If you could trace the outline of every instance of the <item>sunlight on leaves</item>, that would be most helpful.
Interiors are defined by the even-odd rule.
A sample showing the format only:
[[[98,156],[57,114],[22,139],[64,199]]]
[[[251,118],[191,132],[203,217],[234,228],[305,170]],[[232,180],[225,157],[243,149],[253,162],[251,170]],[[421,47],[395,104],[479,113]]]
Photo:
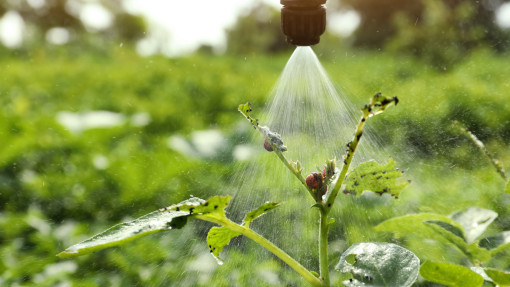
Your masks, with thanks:
[[[497,213],[491,210],[484,209],[476,207],[471,207],[464,210],[455,213],[450,216],[453,220],[457,221],[459,224],[463,226],[466,241],[470,243],[474,242],[486,229],[495,219],[498,215]]]

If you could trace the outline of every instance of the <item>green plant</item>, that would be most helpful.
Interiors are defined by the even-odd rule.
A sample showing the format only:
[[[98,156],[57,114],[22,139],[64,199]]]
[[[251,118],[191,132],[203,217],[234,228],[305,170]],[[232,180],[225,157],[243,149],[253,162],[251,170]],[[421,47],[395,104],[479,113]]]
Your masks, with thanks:
[[[510,231],[506,231],[479,239],[493,221],[497,218],[498,214],[494,211],[477,207],[470,207],[447,216],[431,213],[412,214],[387,220],[375,227],[380,231],[393,232],[399,237],[406,235],[414,235],[439,241],[461,252],[467,260],[466,266],[449,263],[427,261],[420,266],[420,273],[426,280],[454,287],[479,287],[485,283],[491,286],[510,286],[510,273],[491,267],[493,264],[492,260],[510,250]],[[507,180],[506,174],[500,161],[495,158],[478,138],[458,121],[454,121],[453,128],[472,141],[485,155],[500,176],[506,183],[505,192],[510,192],[509,188],[510,184]]]
[[[395,162],[390,159],[387,164],[379,164],[374,161],[365,162],[349,172],[350,165],[362,137],[364,125],[368,119],[383,112],[389,105],[398,103],[398,99],[384,97],[378,92],[362,110],[362,116],[354,134],[352,141],[347,144],[347,150],[343,160],[343,166],[339,171],[336,167],[336,160],[327,160],[324,168],[306,178],[302,174],[303,169],[299,161],[288,160],[283,153],[288,150],[280,135],[259,124],[258,120],[251,117],[251,104],[240,105],[238,109],[252,125],[264,137],[266,150],[274,152],[281,161],[302,184],[314,203],[312,207],[317,208],[320,217],[318,242],[319,254],[319,274],[306,268],[271,242],[250,228],[250,223],[281,204],[274,202],[268,202],[247,213],[242,223],[237,224],[226,217],[225,210],[231,198],[227,196],[214,196],[206,200],[194,197],[174,205],[155,211],[130,222],[119,224],[91,238],[70,247],[57,255],[61,257],[74,257],[121,244],[152,233],[182,228],[189,218],[207,221],[220,225],[211,228],[207,236],[207,243],[211,253],[219,260],[219,254],[232,238],[243,235],[251,239],[271,252],[287,264],[313,286],[330,286],[328,247],[329,225],[335,221],[328,216],[341,189],[344,194],[359,196],[365,191],[371,191],[378,195],[388,194],[398,199],[401,190],[407,186],[409,182],[398,182],[403,174],[395,168]],[[416,279],[418,275],[419,259],[411,252],[395,244],[375,242],[355,244],[345,251],[336,267],[342,274],[343,283],[347,286],[410,286]]]

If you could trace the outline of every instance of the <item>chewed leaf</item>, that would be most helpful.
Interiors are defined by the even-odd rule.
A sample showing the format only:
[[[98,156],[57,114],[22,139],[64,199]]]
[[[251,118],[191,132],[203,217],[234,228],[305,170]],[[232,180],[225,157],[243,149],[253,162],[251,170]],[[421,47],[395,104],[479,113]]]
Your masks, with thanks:
[[[267,212],[272,210],[279,206],[279,203],[273,202],[266,202],[258,208],[247,213],[243,221],[244,226],[248,227],[250,223],[254,220]]]
[[[411,286],[418,276],[420,261],[411,251],[397,245],[389,243],[370,242],[368,243],[362,243],[354,244],[342,254],[340,261],[335,268],[344,274],[349,274],[350,278],[342,282],[345,286],[353,287],[362,286],[400,286],[402,287]]]
[[[210,214],[208,213],[224,214],[224,210],[230,199],[230,197],[215,196],[206,201],[202,199],[194,197],[177,204],[155,211],[129,222],[118,224],[84,241],[70,247],[57,255],[62,258],[79,256],[110,247],[117,246],[128,242],[143,236],[157,232],[182,228],[186,223],[186,217],[195,214]]]
[[[497,213],[491,210],[484,209],[476,207],[471,207],[461,211],[457,212],[449,216],[463,226],[465,237],[467,242],[470,243],[474,242],[486,229],[494,220],[498,215]]]
[[[387,164],[380,164],[374,161],[365,162],[361,164],[350,173],[345,181],[344,193],[359,196],[365,191],[371,191],[379,195],[387,193],[398,199],[401,190],[404,188],[411,182],[407,181],[403,183],[397,183],[397,179],[402,176],[402,172],[395,168],[396,164],[390,157]]]
[[[420,271],[420,275],[429,281],[453,287],[479,287],[483,285],[484,280],[482,276],[473,271],[466,267],[458,265],[446,263],[437,263],[428,261],[421,265]]]
[[[238,108],[238,111],[242,113],[245,117],[249,117],[252,110],[251,108],[251,104],[249,102],[245,104],[240,104]]]
[[[228,245],[230,243],[231,239],[240,235],[240,233],[231,230],[225,227],[212,227],[209,231],[207,238],[207,243],[211,253],[216,257],[219,258],[219,253],[223,250],[224,246]]]

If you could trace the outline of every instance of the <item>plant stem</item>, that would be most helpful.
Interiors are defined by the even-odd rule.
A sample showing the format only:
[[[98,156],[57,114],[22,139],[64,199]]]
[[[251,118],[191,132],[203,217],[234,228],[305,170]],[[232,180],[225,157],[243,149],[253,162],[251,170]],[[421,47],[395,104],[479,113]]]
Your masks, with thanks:
[[[221,217],[214,215],[202,215],[198,214],[194,216],[195,218],[215,223],[223,226],[231,230],[239,233],[251,239],[260,245],[265,248],[286,263],[306,280],[313,286],[323,286],[323,282],[297,261],[270,241],[254,231],[248,228],[235,223],[231,221],[225,217]]]
[[[467,137],[482,151],[491,163],[495,168],[497,172],[506,183],[507,179],[507,178],[505,174],[505,171],[500,161],[495,158],[488,150],[485,146],[483,142],[478,139],[478,137],[470,131],[458,121],[454,121],[453,123],[454,127],[456,127]]]
[[[320,214],[320,219],[319,242],[319,250],[320,272],[320,276],[324,281],[324,285],[329,286],[330,283],[329,274],[328,247],[328,233],[329,229],[328,218],[327,210],[321,209]]]
[[[367,119],[370,115],[369,108],[366,107],[362,110],[363,114],[360,121],[357,126],[356,132],[355,132],[353,140],[348,144],[348,150],[344,160],[344,164],[342,169],[338,177],[337,181],[335,185],[330,193],[326,195],[325,208],[328,214],[337,196],[341,186],[345,178],[360,140],[363,132],[363,128]]]
[[[314,192],[308,187],[306,183],[306,179],[304,178],[300,172],[296,171],[294,167],[293,168],[287,159],[283,154],[283,153],[276,149],[275,148],[274,152],[282,162],[296,177],[303,185],[308,192],[311,197],[315,202],[316,198]]]

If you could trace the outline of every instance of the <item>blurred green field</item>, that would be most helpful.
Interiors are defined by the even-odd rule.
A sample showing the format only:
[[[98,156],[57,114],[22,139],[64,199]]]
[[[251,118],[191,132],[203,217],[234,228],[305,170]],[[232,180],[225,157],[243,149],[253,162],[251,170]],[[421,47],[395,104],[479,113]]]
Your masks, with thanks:
[[[105,53],[59,54],[42,49],[31,54],[0,58],[0,138],[0,286],[276,286],[298,286],[306,284],[292,270],[248,240],[236,239],[233,243],[238,248],[225,248],[225,265],[217,266],[205,243],[207,224],[194,223],[179,231],[147,237],[124,246],[69,260],[58,259],[55,255],[67,247],[121,221],[136,217],[187,198],[192,194],[202,198],[225,193],[235,170],[248,163],[237,162],[233,153],[238,145],[249,143],[250,128],[237,111],[237,105],[248,101],[261,110],[290,54],[240,57],[197,54],[182,58],[140,57],[128,46],[105,49]],[[471,205],[498,211],[499,216],[487,234],[510,230],[510,195],[503,193],[504,183],[480,151],[467,140],[450,129],[452,120],[461,121],[480,138],[504,165],[510,166],[510,56],[505,54],[495,55],[485,50],[477,50],[452,70],[439,71],[418,60],[375,52],[346,50],[318,55],[331,78],[356,106],[360,106],[377,92],[400,98],[400,104],[370,123],[372,131],[413,181],[397,202],[385,197],[352,199],[346,196],[341,197],[342,203],[332,216],[338,219],[332,228],[330,253],[332,265],[349,244],[365,241],[394,241],[390,235],[375,233],[373,226],[394,216],[418,212],[434,212],[446,215]],[[88,111],[110,111],[122,116],[120,124],[114,127],[87,129],[79,126],[72,132],[58,122],[64,111],[79,115]],[[398,240],[422,259],[460,263],[465,261],[460,252],[422,238]],[[193,145],[193,135],[202,130],[218,130],[224,138],[223,144],[214,154],[200,153],[199,147]],[[288,219],[295,220],[294,226],[317,220],[305,216],[312,213],[297,196],[286,202],[302,216],[293,217],[281,211],[266,215],[283,217],[280,228],[291,228],[284,223]],[[299,245],[282,238],[273,238],[300,258],[306,257],[308,250],[299,246],[313,246],[316,236],[315,229],[305,229]],[[169,139],[177,137],[186,141],[196,151],[193,157],[169,148]],[[510,259],[503,257],[494,259],[495,268],[509,269]],[[303,263],[308,267],[318,266],[313,258]],[[416,286],[435,286],[418,282]]]

